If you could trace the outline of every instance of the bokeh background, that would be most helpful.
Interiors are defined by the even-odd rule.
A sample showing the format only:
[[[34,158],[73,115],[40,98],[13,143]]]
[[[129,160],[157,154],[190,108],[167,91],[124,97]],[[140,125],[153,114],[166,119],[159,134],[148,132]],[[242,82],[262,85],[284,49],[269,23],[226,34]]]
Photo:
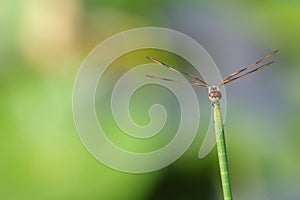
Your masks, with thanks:
[[[206,97],[206,91],[197,89],[199,96],[207,107],[202,116],[203,122],[199,129],[199,134],[189,150],[177,161],[165,169],[146,174],[129,174],[116,171],[101,164],[88,153],[81,143],[76,131],[72,116],[72,90],[77,71],[85,56],[100,42],[114,34],[134,27],[153,26],[171,28],[189,35],[205,47],[216,63],[224,76],[244,66],[252,63],[272,50],[279,49],[279,53],[273,58],[276,63],[260,72],[226,86],[228,106],[226,122],[226,134],[234,199],[300,199],[300,123],[300,94],[299,90],[300,80],[300,2],[276,0],[268,1],[201,1],[113,0],[109,1],[81,0],[10,0],[1,0],[0,5],[0,91],[1,95],[0,102],[0,199],[58,199],[144,200],[161,199],[222,199],[222,194],[215,150],[204,159],[198,159],[197,154],[205,132],[205,125],[209,120],[209,103]],[[146,62],[143,57],[147,52],[131,52],[116,62],[112,72],[116,73]],[[145,123],[147,109],[142,102],[143,95],[136,93],[137,100],[132,100],[133,114],[140,118],[140,123]],[[182,62],[166,52],[153,51],[152,53],[174,64]],[[178,112],[171,115],[171,124],[167,130],[172,133],[178,119]],[[175,109],[176,102],[165,101],[166,109]],[[113,122],[105,122],[106,128],[114,127]],[[155,95],[156,90],[149,88],[151,94]],[[161,88],[156,88],[162,93],[168,92]],[[99,94],[105,97],[106,91]]]

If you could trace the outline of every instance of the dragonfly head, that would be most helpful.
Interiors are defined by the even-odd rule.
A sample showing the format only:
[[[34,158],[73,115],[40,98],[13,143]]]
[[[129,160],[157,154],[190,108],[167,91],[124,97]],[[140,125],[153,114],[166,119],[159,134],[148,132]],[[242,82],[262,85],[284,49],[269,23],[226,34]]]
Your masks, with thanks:
[[[218,87],[216,86],[209,86],[208,89],[208,95],[210,100],[215,103],[216,102],[218,102],[222,97],[222,95]]]

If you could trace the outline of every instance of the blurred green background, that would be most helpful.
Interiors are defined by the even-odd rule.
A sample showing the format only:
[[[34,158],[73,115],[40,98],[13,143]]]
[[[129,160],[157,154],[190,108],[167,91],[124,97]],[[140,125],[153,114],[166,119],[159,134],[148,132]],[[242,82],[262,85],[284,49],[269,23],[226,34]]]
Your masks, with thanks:
[[[81,0],[1,0],[0,5],[0,66],[0,120],[1,137],[0,144],[0,199],[90,199],[117,200],[188,199],[221,199],[222,196],[215,150],[204,159],[198,160],[197,155],[205,130],[200,127],[198,136],[189,150],[177,161],[165,169],[146,174],[127,174],[110,169],[97,161],[85,150],[78,137],[72,116],[72,89],[77,70],[85,57],[97,44],[112,35],[131,28],[147,26],[156,26],[170,28],[184,33],[195,39],[204,46],[216,63],[224,76],[244,66],[252,63],[272,50],[279,49],[280,53],[274,56],[275,64],[260,72],[226,86],[228,106],[226,124],[227,142],[234,199],[300,199],[300,122],[300,94],[298,86],[300,85],[300,2],[276,0],[270,1],[185,1],[115,0],[109,1]],[[143,53],[132,53],[122,58],[116,71],[146,62]],[[133,101],[133,113],[145,117],[141,110],[146,112],[141,100]],[[209,109],[206,91],[197,90],[201,99],[206,99],[205,103]],[[210,114],[205,114],[201,117],[206,124],[209,120]],[[177,63],[174,57],[166,55],[165,59]],[[173,122],[179,121],[175,111]],[[164,57],[159,51],[154,54]],[[137,93],[136,98],[143,98]],[[108,129],[112,122],[107,122]]]

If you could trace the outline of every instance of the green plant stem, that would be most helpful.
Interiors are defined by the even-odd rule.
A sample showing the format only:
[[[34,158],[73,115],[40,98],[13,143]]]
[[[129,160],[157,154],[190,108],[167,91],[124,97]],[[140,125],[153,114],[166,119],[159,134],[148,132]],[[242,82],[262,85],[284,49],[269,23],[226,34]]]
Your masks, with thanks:
[[[217,146],[217,151],[219,163],[220,173],[224,200],[232,200],[232,196],[230,180],[228,167],[227,156],[225,139],[224,128],[222,118],[218,104],[214,104],[214,122],[216,138]]]

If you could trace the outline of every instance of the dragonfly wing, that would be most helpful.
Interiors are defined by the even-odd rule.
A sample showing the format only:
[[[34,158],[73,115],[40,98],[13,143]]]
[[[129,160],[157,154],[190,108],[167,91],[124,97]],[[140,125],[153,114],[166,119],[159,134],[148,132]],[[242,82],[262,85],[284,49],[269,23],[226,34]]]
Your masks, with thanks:
[[[245,74],[241,75],[240,74],[245,71],[253,67],[258,65],[260,63],[266,60],[279,51],[280,50],[275,50],[267,55],[263,58],[259,60],[255,63],[248,66],[238,71],[231,74],[224,79],[223,80],[222,82],[217,85],[220,86],[221,86],[226,84],[232,81],[237,79],[254,72],[259,70],[273,63],[273,61],[256,68],[256,69],[249,71],[251,72],[246,72]]]
[[[171,79],[158,76],[148,75],[145,76],[150,78],[162,80],[172,82],[183,84],[186,84],[199,87],[206,88],[207,88],[207,86],[200,83],[194,82],[194,83],[192,82],[188,82],[184,81],[176,80]]]
[[[176,72],[177,73],[185,75],[193,79],[198,81],[204,85],[206,87],[209,85],[203,80],[196,76],[192,74],[190,74],[186,72],[179,70],[176,69],[156,59],[149,56],[146,57],[146,58],[153,62],[163,66],[171,70]]]

